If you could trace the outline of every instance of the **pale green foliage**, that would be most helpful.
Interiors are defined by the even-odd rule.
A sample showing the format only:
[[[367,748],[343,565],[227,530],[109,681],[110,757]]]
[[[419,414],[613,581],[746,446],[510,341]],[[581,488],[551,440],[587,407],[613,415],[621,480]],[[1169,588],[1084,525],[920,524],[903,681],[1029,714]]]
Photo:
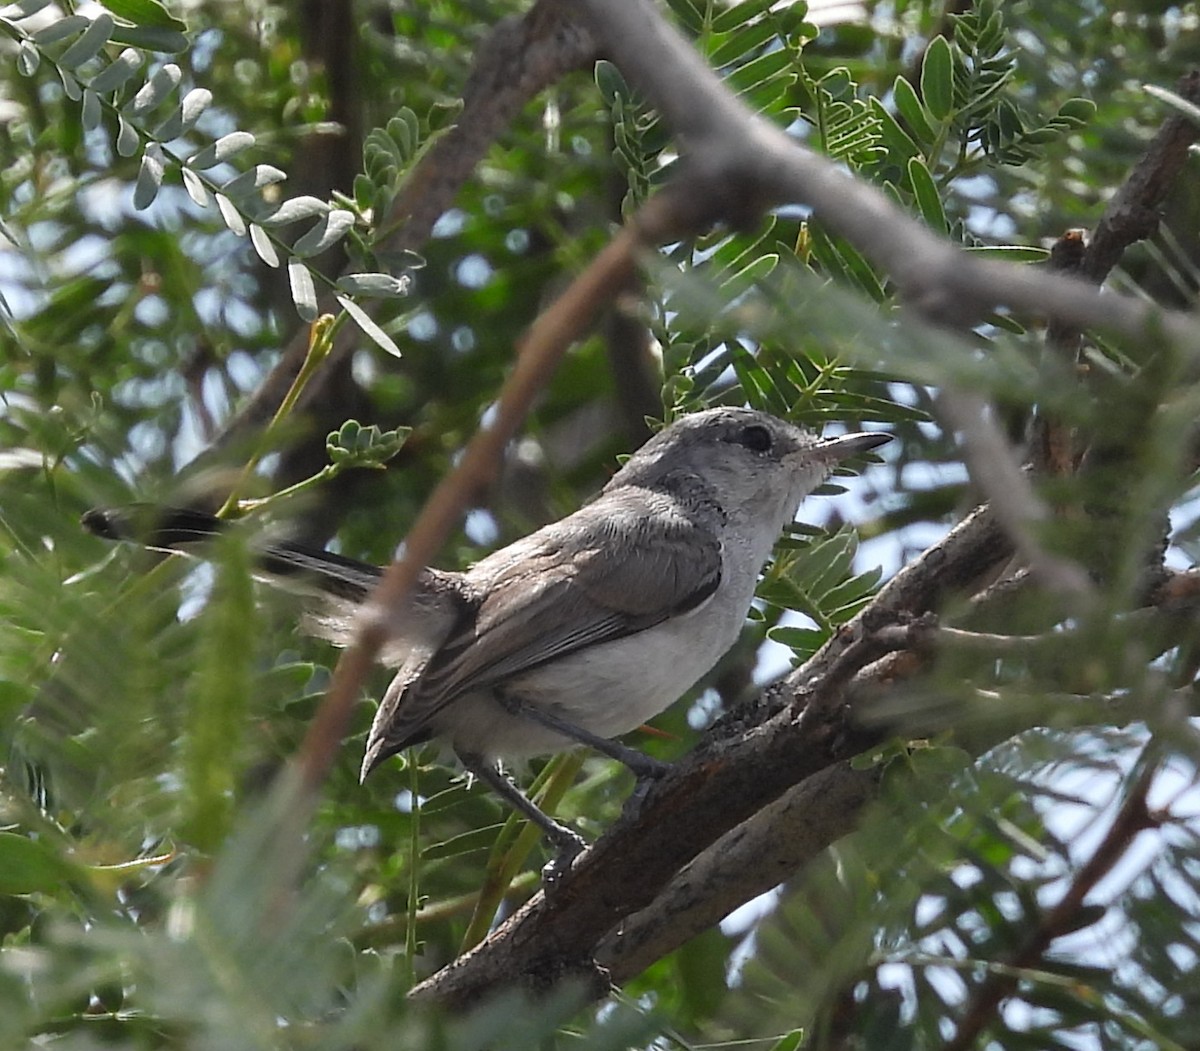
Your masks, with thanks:
[[[19,41],[21,73],[32,77],[44,62],[53,65],[68,98],[82,101],[82,127],[89,132],[101,127],[104,114],[117,120],[116,150],[121,157],[141,157],[132,199],[138,211],[153,205],[169,171],[178,171],[187,194],[200,209],[214,206],[226,227],[239,238],[248,235],[258,257],[271,268],[287,263],[291,294],[300,318],[311,323],[319,314],[315,281],[326,279],[303,261],[329,250],[351,234],[356,256],[371,262],[376,241],[384,239],[374,222],[385,218],[403,172],[420,154],[420,124],[407,108],[366,142],[368,172],[356,189],[360,204],[353,211],[310,196],[278,201],[278,189],[288,174],[271,164],[256,164],[237,174],[228,175],[229,163],[257,145],[254,133],[230,130],[197,149],[194,134],[213,101],[212,89],[196,86],[179,94],[186,74],[177,63],[157,61],[151,52],[181,52],[189,45],[182,24],[155,2],[116,5],[137,25],[121,27],[106,10],[89,19],[80,15],[65,15],[32,32],[26,26],[47,10],[39,0],[25,0],[10,7],[0,22],[6,32]],[[365,272],[347,276],[336,287],[353,296],[403,297],[408,285],[393,274]],[[401,353],[392,340],[354,300],[339,295],[336,300],[371,340],[396,357]],[[289,244],[274,230],[305,219],[316,220]],[[376,160],[382,144],[392,144],[392,164],[380,165]],[[126,47],[118,53],[105,46],[121,42],[140,42],[144,47]]]

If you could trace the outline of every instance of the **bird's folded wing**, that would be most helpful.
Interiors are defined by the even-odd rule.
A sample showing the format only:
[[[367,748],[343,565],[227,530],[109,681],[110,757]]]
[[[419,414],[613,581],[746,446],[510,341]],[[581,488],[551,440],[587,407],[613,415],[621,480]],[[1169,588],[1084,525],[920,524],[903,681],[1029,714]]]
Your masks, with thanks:
[[[644,506],[629,514],[614,513],[611,505],[594,514],[573,515],[567,530],[561,522],[515,544],[520,556],[501,565],[494,577],[480,581],[481,596],[473,617],[464,618],[418,677],[396,678],[379,708],[368,743],[369,766],[422,737],[429,720],[458,697],[475,690],[489,688],[569,653],[630,635],[697,607],[715,591],[721,578],[721,544],[715,533],[681,514],[645,514]]]

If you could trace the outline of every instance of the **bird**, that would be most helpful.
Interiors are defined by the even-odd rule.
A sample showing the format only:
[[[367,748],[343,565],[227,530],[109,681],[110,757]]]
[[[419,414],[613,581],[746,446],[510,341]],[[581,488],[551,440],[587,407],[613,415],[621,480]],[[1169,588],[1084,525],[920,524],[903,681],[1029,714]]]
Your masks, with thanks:
[[[626,764],[642,780],[659,776],[666,765],[616,739],[654,717],[687,692],[733,646],[745,622],[759,576],[779,535],[807,496],[844,460],[891,440],[887,432],[855,432],[824,438],[767,412],[736,406],[721,406],[679,416],[636,451],[588,504],[458,571],[424,569],[382,654],[396,672],[374,715],[360,769],[361,781],[397,753],[435,738],[449,746],[464,766],[538,826],[557,850],[543,874],[547,881],[560,879],[586,844],[578,834],[542,811],[503,774],[502,762],[553,753],[582,743]],[[261,567],[277,576],[306,576],[337,601],[332,614],[316,620],[314,631],[344,645],[354,634],[346,608],[366,601],[382,572],[379,566],[287,542],[270,544],[260,552]],[[83,516],[85,529],[108,539],[130,539],[165,550],[187,550],[227,527],[216,517],[191,509],[125,510],[92,509]]]

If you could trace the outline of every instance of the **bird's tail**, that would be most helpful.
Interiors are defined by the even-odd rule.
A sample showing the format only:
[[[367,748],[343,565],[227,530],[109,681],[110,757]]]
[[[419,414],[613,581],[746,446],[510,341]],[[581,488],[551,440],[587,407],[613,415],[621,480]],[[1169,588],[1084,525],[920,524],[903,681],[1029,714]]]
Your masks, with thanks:
[[[207,512],[191,509],[135,504],[119,509],[98,508],[87,511],[80,520],[84,529],[100,538],[132,542],[157,550],[195,554],[198,547],[229,529],[231,524]],[[256,556],[260,569],[269,576],[294,580],[314,586],[324,593],[349,602],[360,603],[371,593],[384,571],[379,566],[303,545],[285,541],[269,543],[257,550]]]

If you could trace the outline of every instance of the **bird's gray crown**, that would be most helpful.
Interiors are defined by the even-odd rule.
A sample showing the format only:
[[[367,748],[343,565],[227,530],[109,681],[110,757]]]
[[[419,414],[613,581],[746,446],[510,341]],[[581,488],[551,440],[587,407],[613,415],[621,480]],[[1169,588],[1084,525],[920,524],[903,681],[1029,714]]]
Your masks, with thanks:
[[[612,488],[624,485],[654,485],[658,479],[685,470],[701,469],[714,456],[728,458],[731,454],[745,459],[747,464],[775,463],[803,449],[816,447],[817,439],[809,432],[761,411],[739,407],[716,407],[680,417],[653,437],[632,456],[605,488]]]

